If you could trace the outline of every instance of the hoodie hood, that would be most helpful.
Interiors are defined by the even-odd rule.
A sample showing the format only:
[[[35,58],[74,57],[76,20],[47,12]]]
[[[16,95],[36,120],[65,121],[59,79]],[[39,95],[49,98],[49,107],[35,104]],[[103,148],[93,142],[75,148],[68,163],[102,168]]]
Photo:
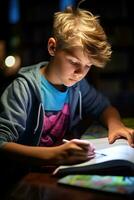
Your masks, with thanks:
[[[32,91],[40,102],[42,102],[42,100],[40,90],[40,76],[39,72],[40,68],[48,64],[48,62],[41,62],[39,63],[31,66],[27,66],[20,69],[17,75],[17,77],[22,77],[27,81],[29,85],[32,90]]]

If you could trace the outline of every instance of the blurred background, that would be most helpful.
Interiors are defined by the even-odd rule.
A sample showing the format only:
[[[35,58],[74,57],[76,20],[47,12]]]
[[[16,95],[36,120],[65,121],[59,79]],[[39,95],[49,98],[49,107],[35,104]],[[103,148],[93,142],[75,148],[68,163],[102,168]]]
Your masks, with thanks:
[[[18,70],[23,66],[26,66],[40,62],[40,61],[49,60],[49,56],[47,50],[47,41],[51,34],[51,30],[54,12],[62,10],[68,5],[75,5],[79,2],[76,0],[25,0],[0,0],[0,94],[4,89],[13,79]],[[112,46],[113,53],[111,60],[104,69],[92,68],[87,76],[87,80],[90,82],[105,95],[109,98],[113,105],[116,106],[123,117],[134,117],[134,25],[133,21],[134,15],[132,1],[128,0],[87,0],[81,4],[81,8],[87,9],[96,15],[100,16],[100,22],[106,33]]]

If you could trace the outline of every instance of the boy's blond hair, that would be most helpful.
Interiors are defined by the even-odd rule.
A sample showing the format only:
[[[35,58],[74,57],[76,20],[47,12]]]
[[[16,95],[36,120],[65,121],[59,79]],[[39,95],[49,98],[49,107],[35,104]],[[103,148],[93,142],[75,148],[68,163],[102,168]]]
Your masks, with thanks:
[[[92,61],[93,65],[100,67],[103,67],[110,58],[111,54],[111,47],[107,40],[106,34],[105,33],[99,22],[98,17],[93,15],[91,12],[78,8],[74,10],[70,7],[65,10],[65,11],[61,12],[57,12],[54,14],[53,33],[53,37],[56,39],[57,43],[57,48],[60,49],[65,50],[70,49],[74,47],[81,47],[85,53],[86,51]]]

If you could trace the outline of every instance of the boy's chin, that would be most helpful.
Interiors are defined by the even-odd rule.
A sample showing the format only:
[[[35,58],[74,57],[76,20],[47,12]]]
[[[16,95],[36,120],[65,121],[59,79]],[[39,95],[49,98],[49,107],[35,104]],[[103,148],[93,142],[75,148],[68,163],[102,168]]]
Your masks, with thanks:
[[[70,87],[76,84],[76,83],[77,82],[73,83],[64,84],[64,86],[69,87]]]
[[[78,81],[74,80],[70,80],[72,79],[69,80],[65,82],[64,81],[64,85],[67,87],[70,87],[76,84]]]

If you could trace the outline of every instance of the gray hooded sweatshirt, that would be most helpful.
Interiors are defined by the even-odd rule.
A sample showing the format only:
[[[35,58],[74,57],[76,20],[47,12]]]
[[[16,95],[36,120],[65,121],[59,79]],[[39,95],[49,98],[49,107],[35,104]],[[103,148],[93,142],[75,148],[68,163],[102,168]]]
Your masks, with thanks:
[[[44,116],[45,112],[45,108],[43,108],[40,85],[40,78],[39,71],[41,67],[47,64],[47,62],[41,62],[41,63],[34,65],[26,67],[21,68],[15,79],[5,90],[1,97],[0,104],[0,144],[1,148],[6,142],[15,142],[21,144],[35,146],[39,145],[40,138],[42,133],[43,121]],[[109,101],[84,79],[69,88],[69,98],[70,112],[71,110],[70,117],[70,121],[68,129],[69,130],[73,129],[83,117],[87,116],[91,116],[96,119],[100,119],[99,118],[104,109],[110,105]]]

